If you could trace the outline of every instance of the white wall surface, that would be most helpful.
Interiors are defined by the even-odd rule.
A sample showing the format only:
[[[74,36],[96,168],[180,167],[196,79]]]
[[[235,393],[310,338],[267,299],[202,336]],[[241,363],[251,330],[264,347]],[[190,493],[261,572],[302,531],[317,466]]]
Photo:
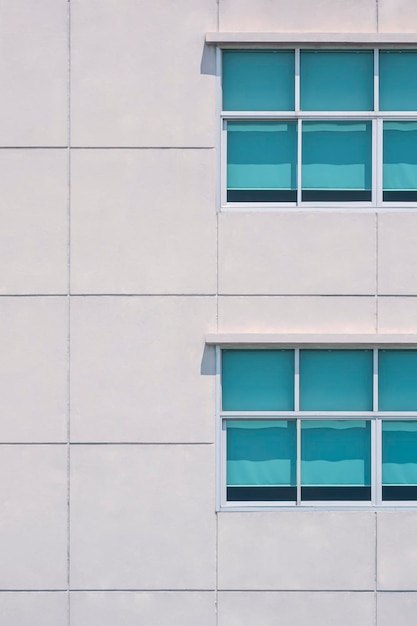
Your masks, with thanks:
[[[215,513],[215,394],[213,350],[203,346],[207,332],[417,332],[416,219],[414,212],[366,213],[303,211],[217,213],[217,138],[215,53],[203,43],[206,31],[377,33],[417,31],[415,0],[2,0],[0,5],[0,114],[0,624],[7,626],[131,626],[135,624],[200,626],[301,625],[414,626],[417,603],[416,512],[402,511]]]

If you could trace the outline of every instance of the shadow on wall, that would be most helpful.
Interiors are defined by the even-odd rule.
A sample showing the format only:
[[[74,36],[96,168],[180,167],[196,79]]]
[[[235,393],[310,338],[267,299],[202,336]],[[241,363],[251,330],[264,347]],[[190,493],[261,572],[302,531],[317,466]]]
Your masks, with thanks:
[[[208,346],[206,345],[203,352],[200,369],[200,375],[215,375],[215,358],[216,360],[215,350],[214,346]]]
[[[214,47],[210,46],[204,45],[201,59],[200,68],[200,73],[206,75],[216,75],[216,51]]]

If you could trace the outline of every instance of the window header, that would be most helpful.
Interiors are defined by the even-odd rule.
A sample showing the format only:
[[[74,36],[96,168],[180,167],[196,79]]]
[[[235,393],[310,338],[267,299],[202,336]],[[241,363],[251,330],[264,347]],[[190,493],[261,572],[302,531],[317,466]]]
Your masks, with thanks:
[[[210,45],[225,46],[231,46],[252,45],[259,46],[273,44],[281,44],[302,45],[307,44],[348,46],[352,45],[356,46],[361,45],[371,46],[380,45],[387,45],[416,46],[417,42],[417,33],[319,33],[306,32],[304,33],[281,33],[237,32],[208,32],[206,35],[206,44]]]
[[[313,345],[316,347],[333,345],[350,347],[365,346],[390,346],[413,347],[417,346],[417,334],[353,334],[347,333],[333,334],[273,333],[210,333],[206,335],[206,345],[231,346],[298,346]]]

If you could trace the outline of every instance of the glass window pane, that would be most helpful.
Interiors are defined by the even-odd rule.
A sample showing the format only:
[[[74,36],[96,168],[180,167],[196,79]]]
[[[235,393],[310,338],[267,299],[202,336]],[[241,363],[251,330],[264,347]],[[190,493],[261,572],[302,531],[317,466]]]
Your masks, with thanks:
[[[300,350],[300,409],[308,411],[371,411],[373,406],[373,354],[371,350]]]
[[[417,411],[417,350],[379,350],[379,410],[384,411]]]
[[[278,110],[285,111],[294,110],[295,74],[294,50],[272,51],[236,51],[228,50],[223,52],[223,110],[244,110],[248,111],[271,110]]]
[[[389,121],[384,123],[383,128],[383,187],[384,191],[383,198],[386,201],[417,201],[417,122],[405,121]]]
[[[380,110],[385,111],[389,110],[406,111],[417,110],[417,51],[413,50],[381,50],[379,56],[379,83],[380,89],[379,94]]]
[[[223,350],[222,355],[222,402],[223,410],[261,411],[268,410],[293,410],[294,404],[294,352],[290,350]]]
[[[382,424],[382,431],[383,435],[382,444],[382,476],[383,484],[400,485],[417,485],[417,421],[384,421]]]
[[[297,169],[297,126],[295,122],[228,122],[227,127],[227,197],[228,201],[296,201]]]
[[[370,122],[333,121],[335,122],[303,122],[302,129],[302,199],[308,201],[371,201],[372,167],[372,127]]]
[[[300,60],[300,97],[302,110],[342,111],[367,110],[373,110],[373,51],[345,50],[341,51],[319,50],[302,50]]]
[[[269,421],[265,420],[251,421],[237,421],[227,420],[227,486],[296,486],[296,421]]]
[[[382,468],[383,500],[412,500],[417,499],[417,421],[383,421],[382,426]]]
[[[301,473],[302,499],[307,500],[323,499],[328,500],[370,500],[371,443],[370,428],[370,421],[340,420],[336,421],[328,420],[304,420],[301,425]]]

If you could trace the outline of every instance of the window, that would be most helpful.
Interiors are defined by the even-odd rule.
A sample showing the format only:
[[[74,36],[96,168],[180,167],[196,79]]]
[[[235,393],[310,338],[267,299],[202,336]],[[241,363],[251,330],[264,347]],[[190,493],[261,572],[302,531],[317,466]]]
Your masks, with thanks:
[[[417,50],[381,49],[297,49],[229,50],[222,51],[222,206],[310,206],[321,207],[331,205],[355,207],[417,206]]]
[[[220,407],[222,506],[286,506],[353,505],[357,506],[417,504],[417,349],[350,349],[344,348],[322,349],[225,349],[221,351],[221,380]]]

